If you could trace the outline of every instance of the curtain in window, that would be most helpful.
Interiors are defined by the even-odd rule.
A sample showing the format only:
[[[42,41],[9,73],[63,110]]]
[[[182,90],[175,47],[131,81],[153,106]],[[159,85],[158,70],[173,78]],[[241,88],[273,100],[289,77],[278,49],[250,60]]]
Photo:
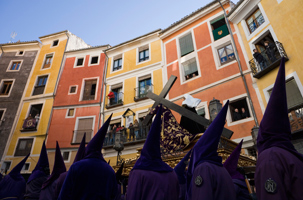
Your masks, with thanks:
[[[191,60],[185,64],[183,65],[184,69],[184,72],[185,76],[191,74],[195,72],[197,72],[197,64],[195,59],[193,59]]]

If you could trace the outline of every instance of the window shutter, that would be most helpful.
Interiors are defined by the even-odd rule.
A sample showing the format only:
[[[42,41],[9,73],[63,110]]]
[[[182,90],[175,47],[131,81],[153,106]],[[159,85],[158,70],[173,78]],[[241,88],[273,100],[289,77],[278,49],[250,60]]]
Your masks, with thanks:
[[[193,42],[191,33],[179,39],[181,53],[181,57],[182,56],[186,55],[192,52],[193,50],[194,52]]]
[[[78,127],[75,140],[75,143],[80,143],[84,134],[85,132],[86,134],[86,142],[89,142],[91,139],[93,128],[92,130],[93,122],[93,118],[85,118],[83,119],[79,119],[78,123]]]

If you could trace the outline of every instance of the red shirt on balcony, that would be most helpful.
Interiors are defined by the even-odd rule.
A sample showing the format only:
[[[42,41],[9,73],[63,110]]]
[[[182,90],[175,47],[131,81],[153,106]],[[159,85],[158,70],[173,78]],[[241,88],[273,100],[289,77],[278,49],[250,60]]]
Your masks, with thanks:
[[[115,94],[111,91],[107,96],[110,98],[108,99],[112,99],[115,98]]]

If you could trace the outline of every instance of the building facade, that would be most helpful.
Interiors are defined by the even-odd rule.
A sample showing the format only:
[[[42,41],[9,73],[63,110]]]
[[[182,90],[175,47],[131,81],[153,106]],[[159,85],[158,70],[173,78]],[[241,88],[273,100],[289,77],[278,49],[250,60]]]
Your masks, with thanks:
[[[303,125],[303,90],[302,83],[303,75],[301,58],[303,57],[302,44],[303,25],[299,19],[303,16],[301,9],[303,2],[299,0],[262,0],[264,1],[241,0],[231,12],[229,15],[229,20],[236,24],[236,28],[240,33],[249,59],[248,63],[253,73],[254,83],[259,90],[262,109],[264,111],[270,96],[274,84],[281,58],[285,56],[286,64],[286,82],[287,98],[291,128],[293,136],[293,142],[298,151],[303,152],[303,141],[302,137]]]
[[[159,95],[163,87],[163,82],[162,69],[163,65],[162,58],[162,43],[158,36],[160,29],[154,31],[110,48],[105,51],[108,57],[108,61],[106,78],[104,114],[106,120],[112,112],[113,114],[109,130],[104,143],[104,156],[106,160],[111,160],[111,165],[116,165],[117,153],[113,148],[115,141],[117,129],[121,132],[124,138],[124,145],[123,158],[126,159],[136,157],[136,149],[143,146],[145,140],[149,130],[149,125],[143,127],[142,122],[152,106],[154,101],[145,96],[150,91]]]
[[[40,49],[40,42],[36,41],[32,41],[30,42],[23,42],[3,44],[1,46],[2,54],[0,58],[0,139],[1,137],[0,146],[0,157],[2,157],[7,142],[11,131],[11,129],[14,123],[16,114],[17,114],[24,91],[26,85],[30,74],[36,61],[36,58]],[[6,162],[1,166],[1,171],[5,171],[6,169],[10,169],[11,162]]]
[[[92,137],[96,133],[103,122],[101,121],[102,89],[103,91],[104,70],[106,62],[106,57],[103,51],[108,48],[108,44],[103,46],[92,47],[76,50],[72,50],[65,52],[65,59],[64,66],[55,95],[52,115],[48,132],[47,142],[46,144],[50,160],[54,160],[55,153],[56,141],[60,142],[59,143],[67,169],[72,164],[83,136],[86,132],[86,142],[89,142]]]
[[[29,166],[24,171],[31,171],[34,169],[35,165],[38,160],[43,141],[46,139],[53,104],[54,94],[62,67],[61,67],[65,50],[68,50],[81,47],[88,47],[88,45],[83,42],[83,40],[72,34],[68,31],[63,31],[52,34],[39,37],[42,44],[41,48],[32,72],[29,76],[28,82],[24,90],[25,93],[21,103],[21,107],[16,116],[16,120],[12,127],[10,135],[10,139],[7,143],[2,159],[3,163],[10,163],[11,168],[21,161],[30,152],[30,158],[25,165]]]
[[[244,138],[243,148],[253,149],[253,143],[251,133],[251,129],[259,123],[262,117],[262,113],[256,90],[253,86],[251,72],[249,67],[242,42],[239,38],[239,31],[235,30],[234,25],[231,24],[232,33],[229,32],[225,21],[224,14],[222,9],[217,1],[212,2],[180,20],[160,32],[160,37],[163,41],[165,66],[164,67],[165,81],[172,75],[179,77],[169,92],[169,100],[177,104],[181,105],[184,94],[191,94],[193,97],[201,99],[201,103],[196,108],[198,114],[209,119],[210,113],[208,106],[210,101],[214,98],[219,100],[223,104],[230,99],[226,127],[234,132],[231,139],[238,142]],[[234,37],[244,75],[248,86],[252,104],[250,104],[250,100],[242,78],[239,69],[235,53],[235,47],[233,46],[230,34]],[[228,11],[231,9],[229,1],[221,1],[224,7]],[[180,114],[174,113],[176,118],[180,120]]]

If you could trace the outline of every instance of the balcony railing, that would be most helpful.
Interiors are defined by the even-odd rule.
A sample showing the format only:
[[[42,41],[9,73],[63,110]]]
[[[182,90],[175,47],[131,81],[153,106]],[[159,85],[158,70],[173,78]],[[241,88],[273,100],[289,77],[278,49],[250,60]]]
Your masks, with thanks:
[[[143,141],[146,139],[150,128],[150,126],[140,126],[137,128],[125,128],[118,131],[121,133],[121,136],[124,143],[124,145],[136,142]],[[115,138],[116,132],[114,131],[109,131],[106,135],[103,147],[108,147],[114,145]]]
[[[148,92],[152,92],[153,90],[153,85],[151,84],[152,85],[147,85],[143,87],[138,87],[134,89],[135,94],[134,101],[138,101],[140,100],[147,99],[147,97],[146,96]]]
[[[303,105],[301,105],[301,106],[294,109],[292,109],[290,110],[288,116],[289,114],[289,119],[291,127],[291,130],[292,134],[302,131],[303,131]]]
[[[108,96],[108,102],[106,106],[107,109],[110,108],[118,106],[123,105],[123,95],[124,95],[121,91],[120,93],[116,93],[114,97],[115,98],[109,98]]]
[[[249,62],[250,67],[255,78],[260,78],[264,75],[271,71],[273,69],[280,65],[281,58],[284,57],[286,62],[287,61],[289,60],[281,42],[276,41],[276,44],[274,49],[273,47],[273,52],[272,54],[268,52],[265,50],[260,53],[263,58],[258,57],[260,58],[258,60],[255,58],[251,59]]]
[[[85,129],[81,130],[74,130],[73,133],[73,139],[72,144],[80,144],[82,140],[84,133],[86,133],[86,143],[90,141],[91,139],[92,134],[93,136],[93,130],[91,129]]]

